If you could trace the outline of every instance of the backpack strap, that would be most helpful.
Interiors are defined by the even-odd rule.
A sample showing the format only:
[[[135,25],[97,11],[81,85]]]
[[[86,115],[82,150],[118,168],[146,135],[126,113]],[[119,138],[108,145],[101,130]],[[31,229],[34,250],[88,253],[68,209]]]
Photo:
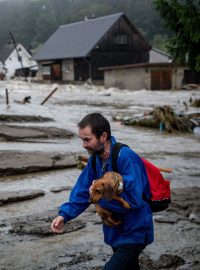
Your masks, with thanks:
[[[115,142],[117,143],[113,146],[112,153],[112,158],[111,156],[112,160],[112,167],[114,172],[118,172],[117,163],[118,156],[120,151],[123,146],[129,147],[128,146],[119,142]]]
[[[117,165],[117,160],[119,153],[120,149],[124,146],[129,147],[128,145],[117,142],[113,147],[112,154],[112,165],[113,171],[118,172]],[[146,198],[145,194],[142,195],[144,201],[148,202],[148,204],[150,200]]]
[[[91,165],[93,169],[93,170],[95,173],[96,174],[97,174],[96,169],[96,155],[92,155],[91,160]]]

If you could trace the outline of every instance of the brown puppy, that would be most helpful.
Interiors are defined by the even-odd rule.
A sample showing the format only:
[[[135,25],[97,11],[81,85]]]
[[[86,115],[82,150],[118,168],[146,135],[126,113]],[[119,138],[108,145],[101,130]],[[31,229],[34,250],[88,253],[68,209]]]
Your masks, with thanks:
[[[121,224],[121,221],[117,221],[112,218],[112,212],[104,208],[103,208],[98,204],[95,205],[95,206],[97,214],[101,217],[103,223],[108,226],[111,227],[117,226],[117,225]]]
[[[108,172],[104,174],[102,178],[93,181],[93,183],[90,189],[90,202],[96,204],[96,209],[98,214],[102,219],[103,223],[109,226],[115,226],[121,223],[120,221],[116,221],[111,217],[112,213],[108,210],[103,208],[99,205],[97,204],[100,199],[103,198],[107,200],[111,200],[115,199],[121,203],[123,207],[129,209],[131,208],[129,204],[122,198],[118,196],[123,190],[123,181],[121,175],[115,172]]]
[[[103,176],[103,177],[93,181],[93,183],[90,189],[90,202],[92,203],[96,203],[102,198],[106,199],[107,200],[112,200],[114,199],[118,201],[122,204],[122,206],[128,209],[130,209],[130,205],[122,198],[118,196],[123,190],[123,181],[121,175],[115,172],[106,172]]]

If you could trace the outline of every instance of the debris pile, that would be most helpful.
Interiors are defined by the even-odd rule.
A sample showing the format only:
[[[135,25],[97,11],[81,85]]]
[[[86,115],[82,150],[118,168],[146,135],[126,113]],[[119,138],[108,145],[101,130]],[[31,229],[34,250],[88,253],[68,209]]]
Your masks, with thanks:
[[[200,107],[200,99],[196,99],[192,102],[191,106],[196,107]]]
[[[190,114],[176,114],[173,109],[169,106],[165,105],[166,106],[159,107],[155,107],[152,111],[147,114],[147,113],[140,117],[123,117],[115,116],[114,115],[113,120],[119,121],[119,120],[125,125],[133,125],[137,126],[153,128],[160,129],[160,131],[166,131],[170,133],[175,132],[192,132],[194,128],[200,126],[200,113]]]

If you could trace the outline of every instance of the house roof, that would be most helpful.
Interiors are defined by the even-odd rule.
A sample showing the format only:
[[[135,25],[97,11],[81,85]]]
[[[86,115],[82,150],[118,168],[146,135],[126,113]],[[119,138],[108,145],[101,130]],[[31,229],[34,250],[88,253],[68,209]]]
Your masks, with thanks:
[[[150,51],[150,57],[149,62],[152,63],[163,63],[172,62],[172,58],[169,56],[171,55],[169,55],[164,52],[154,48],[151,50]]]
[[[111,27],[120,17],[124,15],[123,13],[119,13],[111,15],[97,18],[95,18],[60,26],[46,42],[40,50],[32,57],[36,60],[44,60],[70,58],[86,57],[99,41]]]
[[[13,44],[6,44],[0,51],[0,60],[3,64],[5,62],[13,51],[15,49]]]
[[[145,62],[147,63],[130,64],[124,65],[112,66],[104,67],[100,67],[99,70],[103,71],[112,70],[129,69],[148,68],[151,67],[161,68],[162,67],[173,67],[177,66],[177,67],[179,66],[172,63],[166,62],[153,63]]]

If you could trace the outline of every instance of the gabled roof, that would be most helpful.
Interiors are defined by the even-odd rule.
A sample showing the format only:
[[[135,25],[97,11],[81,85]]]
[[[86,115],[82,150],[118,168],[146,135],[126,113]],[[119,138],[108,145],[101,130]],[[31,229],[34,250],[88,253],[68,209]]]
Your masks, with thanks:
[[[13,44],[7,44],[1,49],[0,54],[0,61],[3,63],[6,61],[11,54],[15,48]]]
[[[150,57],[149,62],[152,63],[168,63],[172,62],[172,58],[169,56],[171,55],[169,55],[164,52],[154,48],[151,50],[150,51]]]
[[[98,42],[105,34],[111,27],[124,13],[117,13],[117,14],[96,18],[60,26],[46,42],[40,50],[32,57],[36,60],[42,60],[70,58],[86,57]]]

